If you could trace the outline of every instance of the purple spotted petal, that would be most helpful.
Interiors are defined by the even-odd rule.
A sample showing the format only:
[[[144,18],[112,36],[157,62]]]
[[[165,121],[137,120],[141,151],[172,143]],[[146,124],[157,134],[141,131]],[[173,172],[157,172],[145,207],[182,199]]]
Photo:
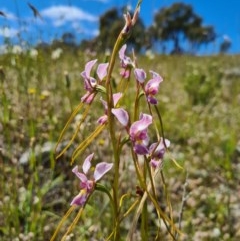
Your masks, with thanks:
[[[147,147],[143,145],[135,144],[133,150],[134,148],[134,152],[139,155],[145,155],[149,153],[149,151]]]
[[[142,69],[136,68],[134,71],[135,78],[141,83],[145,83],[144,82],[146,78],[146,72]]]
[[[158,102],[157,99],[152,96],[148,95],[150,96],[147,96],[147,100],[150,104],[155,105],[157,105]]]
[[[106,123],[107,123],[108,117],[107,115],[104,115],[100,117],[97,121],[98,124],[102,125]]]
[[[71,205],[83,206],[85,203],[87,199],[88,194],[86,190],[84,189],[82,189],[80,193],[76,196],[74,198],[70,204]]]
[[[112,168],[113,164],[111,163],[102,162],[98,164],[97,163],[94,173],[94,180],[96,181],[100,180],[105,173],[106,173]]]
[[[98,65],[97,74],[100,80],[102,81],[107,74],[107,70],[109,63],[103,63]]]
[[[126,111],[122,108],[118,108],[116,109],[112,109],[112,112],[114,115],[123,126],[127,126],[127,125],[129,121],[129,116],[127,112],[128,111]]]
[[[94,153],[91,154],[87,157],[83,163],[83,164],[82,168],[84,173],[87,174],[91,166],[91,161],[94,155]]]

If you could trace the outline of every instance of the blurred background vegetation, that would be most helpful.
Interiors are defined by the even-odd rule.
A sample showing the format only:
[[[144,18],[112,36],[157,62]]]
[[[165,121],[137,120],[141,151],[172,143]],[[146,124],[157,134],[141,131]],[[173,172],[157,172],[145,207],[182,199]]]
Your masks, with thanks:
[[[182,221],[182,230],[184,234],[179,240],[220,240],[235,241],[240,239],[240,113],[239,109],[240,99],[240,55],[193,56],[198,46],[212,42],[217,35],[211,26],[203,26],[201,18],[194,13],[191,6],[179,3],[160,10],[156,15],[153,25],[147,30],[140,19],[128,44],[137,50],[139,67],[155,71],[161,74],[164,80],[160,88],[158,99],[166,137],[171,140],[170,153],[185,170],[178,169],[170,159],[165,161],[164,173],[172,203],[176,222],[177,224],[183,196],[185,198]],[[111,50],[117,35],[123,25],[122,16],[123,9],[110,9],[100,19],[100,32],[96,39],[81,42],[80,46],[75,43],[75,36],[71,33],[65,33],[60,40],[56,40],[50,45],[43,44],[26,50],[9,44],[9,52],[0,56],[0,236],[0,240],[6,241],[31,240],[49,240],[57,224],[69,206],[70,202],[78,189],[78,182],[71,172],[69,161],[71,150],[59,160],[54,159],[54,147],[60,133],[72,111],[77,105],[84,92],[81,74],[87,61],[98,57],[100,63],[107,59],[106,50]],[[108,217],[105,197],[95,195],[76,230],[69,236],[69,240],[103,240],[109,233],[110,222]],[[104,158],[109,162],[112,154],[104,132],[87,151],[96,153],[96,159]],[[73,148],[93,129],[97,119],[103,113],[100,100],[73,144]],[[124,191],[135,188],[128,157],[124,156],[122,161],[129,165],[129,173],[123,173],[123,180],[120,188]],[[80,113],[71,124],[65,138],[66,141],[70,139],[78,123]],[[172,55],[163,54],[165,41],[173,41]],[[181,45],[183,39],[187,39],[192,46],[186,50]],[[220,49],[220,53],[227,53],[229,44],[225,42]],[[130,220],[122,225],[122,233],[127,232]],[[129,99],[123,104],[130,108],[133,102],[129,94]],[[113,75],[117,79],[119,75],[118,61]],[[156,214],[152,214],[150,226],[154,227]],[[163,50],[161,54],[153,51],[160,46]],[[159,186],[159,193],[163,193],[163,187]],[[159,205],[165,205],[159,200]],[[151,49],[151,53],[146,52]]]

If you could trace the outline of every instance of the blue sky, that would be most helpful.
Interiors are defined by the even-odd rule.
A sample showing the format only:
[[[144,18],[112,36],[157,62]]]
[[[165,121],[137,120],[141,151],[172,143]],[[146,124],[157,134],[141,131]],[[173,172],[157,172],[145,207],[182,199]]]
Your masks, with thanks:
[[[28,43],[36,43],[41,41],[48,42],[56,38],[60,38],[63,33],[67,31],[73,31],[78,37],[78,39],[89,39],[97,35],[98,31],[98,17],[112,7],[128,6],[134,8],[138,0],[40,0],[10,0],[1,2],[0,11],[5,13],[6,17],[0,16],[0,45],[3,45],[7,37],[13,43],[19,43],[19,41],[24,41]],[[240,0],[182,0],[182,2],[192,5],[195,12],[204,19],[204,25],[213,25],[218,35],[217,41],[206,48],[201,49],[201,53],[217,53],[219,49],[219,43],[226,37],[231,39],[232,45],[229,53],[240,53]],[[143,0],[141,10],[140,16],[143,20],[145,25],[149,26],[153,21],[154,14],[162,7],[170,6],[172,3],[181,1],[171,0]],[[38,18],[34,18],[33,13],[27,4],[28,2],[37,8],[44,20]]]

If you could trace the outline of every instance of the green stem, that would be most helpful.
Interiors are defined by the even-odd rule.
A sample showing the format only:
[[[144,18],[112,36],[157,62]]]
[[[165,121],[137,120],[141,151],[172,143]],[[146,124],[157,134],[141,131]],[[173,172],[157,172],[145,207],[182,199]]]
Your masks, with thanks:
[[[118,191],[119,187],[119,164],[120,160],[118,148],[118,144],[117,139],[115,135],[115,126],[114,117],[110,110],[114,107],[113,106],[112,87],[111,82],[110,82],[117,54],[124,42],[124,38],[123,37],[122,32],[121,32],[118,37],[113,50],[110,61],[106,82],[107,101],[108,109],[108,117],[109,129],[110,137],[112,145],[114,158],[114,173],[113,190],[114,212],[114,231],[115,229],[114,239],[115,241],[119,240],[120,236],[119,231],[119,219],[118,215],[119,205]]]
[[[144,241],[148,241],[148,216],[147,207],[147,203],[146,201],[143,205],[143,209],[141,215],[142,219],[141,220],[141,240]]]
[[[115,126],[114,117],[111,111],[114,106],[113,101],[113,94],[112,89],[111,78],[115,63],[116,57],[120,49],[123,45],[129,36],[130,35],[130,31],[126,33],[125,30],[124,32],[125,27],[125,25],[123,29],[120,33],[118,37],[114,46],[113,51],[111,56],[106,79],[106,90],[107,98],[108,114],[109,132],[113,150],[114,160],[114,173],[113,190],[114,210],[115,228],[114,237],[114,241],[118,241],[120,238],[119,228],[120,224],[119,215],[119,196],[118,192],[119,186],[119,169],[120,157],[118,141],[115,135]],[[137,6],[138,8],[141,3],[141,0],[139,0]]]

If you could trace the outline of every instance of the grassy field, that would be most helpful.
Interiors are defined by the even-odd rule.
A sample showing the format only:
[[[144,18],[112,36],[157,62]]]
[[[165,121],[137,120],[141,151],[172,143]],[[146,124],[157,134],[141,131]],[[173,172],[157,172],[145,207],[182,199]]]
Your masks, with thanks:
[[[163,119],[165,135],[171,142],[170,153],[183,168],[179,169],[171,160],[165,160],[164,174],[177,223],[182,204],[184,204],[181,226],[183,234],[178,240],[219,240],[234,241],[240,239],[240,72],[240,56],[213,56],[205,57],[183,56],[156,56],[152,59],[139,55],[139,66],[159,72],[164,78],[158,97],[159,105]],[[78,186],[69,164],[70,153],[66,153],[60,160],[55,161],[53,149],[60,133],[72,111],[77,105],[84,92],[81,74],[87,61],[97,57],[63,50],[58,58],[47,52],[38,52],[37,56],[30,53],[20,54],[9,54],[0,56],[0,241],[36,240],[42,241],[49,240],[61,218],[67,210]],[[68,240],[104,240],[103,236],[108,232],[109,223],[100,216],[105,212],[104,198],[98,197],[92,202],[83,218]],[[104,133],[89,149],[97,151],[105,160],[109,160],[109,144],[104,142]],[[89,119],[88,123],[80,132],[77,140],[83,139],[92,127],[91,123],[102,114],[102,109],[96,106]],[[76,127],[77,116],[66,134],[65,139],[69,140]],[[122,188],[127,188],[130,178],[127,172],[122,184]],[[133,101],[130,96],[125,105],[131,106]],[[127,229],[127,223],[122,228],[124,233]],[[98,56],[100,62],[105,56]]]

